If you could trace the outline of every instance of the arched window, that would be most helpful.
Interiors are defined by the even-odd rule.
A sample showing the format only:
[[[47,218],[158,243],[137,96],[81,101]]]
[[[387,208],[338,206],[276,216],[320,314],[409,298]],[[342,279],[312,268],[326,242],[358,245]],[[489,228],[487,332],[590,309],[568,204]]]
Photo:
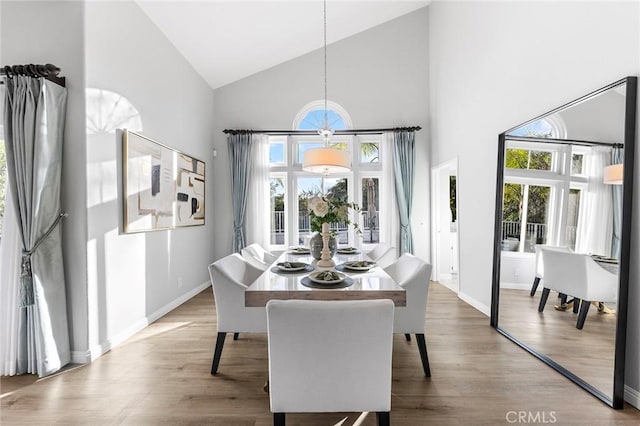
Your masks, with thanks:
[[[510,135],[516,136],[561,139],[566,139],[567,133],[565,124],[561,117],[557,116],[549,116],[535,121],[519,128],[514,131],[510,132]]]
[[[294,120],[292,128],[296,130],[318,130],[324,128],[325,110],[324,100],[316,100],[306,105],[299,111]],[[351,119],[345,109],[335,102],[327,101],[327,115],[328,127],[333,130],[337,130],[352,129],[352,124]]]
[[[270,247],[275,250],[292,245],[303,245],[311,233],[307,205],[307,201],[311,196],[321,194],[331,197],[339,197],[358,204],[362,209],[360,215],[353,214],[350,220],[359,224],[362,234],[358,234],[344,224],[332,224],[332,229],[336,232],[339,244],[369,248],[380,242],[380,230],[387,226],[389,211],[385,200],[392,198],[384,196],[390,184],[382,179],[383,175],[385,152],[382,145],[382,135],[333,135],[330,139],[330,145],[348,151],[351,159],[351,171],[338,175],[324,176],[303,171],[301,166],[303,154],[306,150],[321,147],[324,143],[319,134],[305,135],[269,136],[269,158],[271,198],[271,209],[270,218],[271,234]],[[318,130],[325,127],[325,100],[316,100],[303,106],[294,118],[292,125],[293,130]],[[345,109],[336,103],[328,100],[326,114],[328,127],[333,130],[353,129],[351,118]]]

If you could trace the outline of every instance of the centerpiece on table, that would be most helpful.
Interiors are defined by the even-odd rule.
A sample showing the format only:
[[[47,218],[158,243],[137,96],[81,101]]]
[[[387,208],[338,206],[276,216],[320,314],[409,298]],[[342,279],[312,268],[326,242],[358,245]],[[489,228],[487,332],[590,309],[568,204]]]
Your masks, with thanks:
[[[310,221],[310,227],[314,234],[310,240],[310,249],[312,256],[316,259],[321,259],[323,247],[323,233],[328,233],[328,248],[331,258],[337,250],[337,241],[334,232],[329,232],[329,224],[334,223],[352,224],[358,233],[360,230],[358,224],[349,220],[349,208],[359,213],[360,209],[356,203],[351,203],[339,198],[335,197],[330,198],[322,196],[314,196],[308,200],[308,205]]]

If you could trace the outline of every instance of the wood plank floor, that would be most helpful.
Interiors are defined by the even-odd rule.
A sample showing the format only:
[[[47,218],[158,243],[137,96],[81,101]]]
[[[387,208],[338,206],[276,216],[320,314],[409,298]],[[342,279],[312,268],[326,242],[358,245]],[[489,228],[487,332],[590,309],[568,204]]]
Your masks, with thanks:
[[[599,313],[595,306],[590,308],[583,330],[576,329],[577,315],[570,309],[560,312],[553,307],[559,303],[555,292],[550,295],[543,313],[538,312],[541,291],[531,298],[528,290],[502,289],[500,295],[499,325],[525,343],[545,354],[606,394],[612,396],[613,380],[616,319],[615,313]]]
[[[0,421],[3,425],[178,425],[197,424],[235,426],[272,424],[268,395],[263,389],[267,376],[267,338],[260,334],[242,334],[238,341],[227,338],[218,376],[209,375],[216,329],[212,290],[208,289],[89,365],[76,367],[42,380],[29,376],[0,379],[2,393]],[[408,344],[401,335],[394,336],[392,403],[391,422],[395,425],[508,425],[508,412],[526,411],[538,416],[538,424],[544,419],[563,425],[640,425],[640,411],[628,405],[621,411],[612,410],[524,351],[490,328],[488,318],[461,301],[451,292],[438,284],[431,284],[427,317],[427,341],[433,378],[423,377],[415,339]],[[287,416],[288,425],[334,425],[348,415],[350,425],[359,414],[300,414]],[[375,415],[368,415],[363,425],[375,425]],[[512,412],[509,420],[517,419]]]

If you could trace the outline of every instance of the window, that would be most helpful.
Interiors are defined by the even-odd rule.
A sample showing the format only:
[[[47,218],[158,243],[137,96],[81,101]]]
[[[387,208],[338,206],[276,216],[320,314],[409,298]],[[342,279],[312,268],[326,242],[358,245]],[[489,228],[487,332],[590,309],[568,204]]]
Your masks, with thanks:
[[[331,228],[336,234],[339,244],[356,245],[359,238],[362,246],[374,245],[380,242],[380,232],[390,220],[382,202],[385,193],[390,193],[389,183],[382,181],[385,154],[382,135],[347,136],[335,135],[330,140],[330,146],[348,151],[353,168],[347,173],[325,177],[321,175],[302,171],[303,154],[306,150],[323,146],[322,137],[313,135],[295,135],[293,136],[269,136],[270,183],[271,189],[271,236],[270,240],[271,248],[275,250],[294,245],[302,245],[311,234],[307,205],[307,201],[311,196],[322,194],[328,197],[337,197],[357,203],[362,208],[362,213],[356,216],[353,212],[350,220],[359,224],[362,234],[356,234],[352,228],[343,223],[331,224]],[[294,122],[294,129],[302,130],[319,129],[324,126],[324,101],[316,101],[307,105],[298,113]],[[329,109],[327,116],[330,128],[334,130],[351,128],[351,120],[345,110],[335,103],[328,102]]]
[[[534,253],[536,244],[566,245],[574,249],[576,240],[576,230],[582,197],[587,181],[583,171],[585,162],[588,161],[590,151],[588,147],[535,143],[520,141],[508,141],[505,158],[505,181],[503,189],[503,207],[502,250]]]

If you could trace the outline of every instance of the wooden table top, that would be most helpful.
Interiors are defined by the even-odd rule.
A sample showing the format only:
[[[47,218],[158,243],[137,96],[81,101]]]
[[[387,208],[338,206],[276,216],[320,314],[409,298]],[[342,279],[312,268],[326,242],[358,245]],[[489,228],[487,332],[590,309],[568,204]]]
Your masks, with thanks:
[[[406,297],[405,290],[400,286],[381,268],[377,266],[365,272],[350,271],[346,269],[340,271],[353,280],[353,284],[346,288],[326,289],[310,288],[300,282],[311,273],[324,270],[335,270],[335,268],[321,268],[316,266],[317,260],[308,254],[293,254],[285,251],[276,262],[265,271],[245,292],[245,306],[250,307],[266,306],[267,302],[272,299],[340,300],[385,299],[391,299],[396,306],[406,306]],[[304,271],[300,273],[278,273],[276,264],[284,261],[309,263],[315,268],[312,272]],[[363,260],[369,260],[363,253],[349,255],[337,254],[332,258],[337,266],[346,261]]]

